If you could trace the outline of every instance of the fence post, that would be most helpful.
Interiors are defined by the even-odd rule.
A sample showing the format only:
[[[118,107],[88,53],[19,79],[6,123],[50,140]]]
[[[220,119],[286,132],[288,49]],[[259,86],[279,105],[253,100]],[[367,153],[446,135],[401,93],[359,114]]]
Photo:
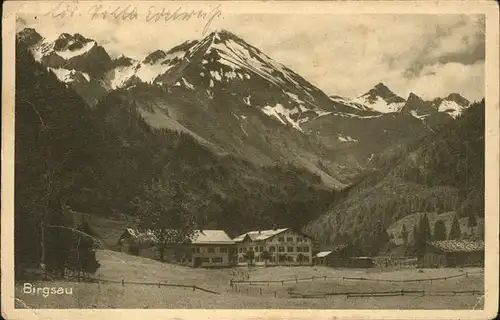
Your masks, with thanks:
[[[124,279],[122,279],[122,286],[124,286]]]
[[[158,286],[159,289],[161,287],[161,283],[159,281]]]
[[[276,297],[276,291],[274,291],[274,297]]]
[[[262,288],[260,288],[260,295],[262,295]]]
[[[193,285],[192,288],[194,292],[196,288],[196,287]]]
[[[295,277],[296,283],[298,283],[298,279],[296,275]]]
[[[284,281],[281,281],[282,287],[284,285]]]
[[[325,282],[327,277],[327,276],[323,276],[324,280]]]
[[[401,292],[401,296],[404,296],[404,289],[402,289]]]
[[[468,277],[468,272],[466,272],[466,277]]]

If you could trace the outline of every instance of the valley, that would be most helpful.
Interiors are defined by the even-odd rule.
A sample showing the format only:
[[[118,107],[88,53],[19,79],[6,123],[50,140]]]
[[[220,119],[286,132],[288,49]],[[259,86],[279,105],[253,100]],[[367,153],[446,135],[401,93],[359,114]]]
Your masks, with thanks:
[[[73,235],[41,232],[40,223],[74,227],[70,213],[82,213],[107,246],[116,245],[116,237],[126,228],[144,227],[145,223],[189,229],[224,230],[232,238],[246,231],[280,227],[296,229],[314,238],[322,251],[341,245],[354,246],[361,257],[412,255],[417,243],[402,243],[401,234],[403,223],[411,240],[427,218],[426,241],[435,236],[435,221],[442,220],[449,240],[481,241],[484,233],[484,100],[471,102],[457,93],[427,100],[414,93],[402,98],[381,82],[358,97],[350,98],[325,92],[232,32],[219,29],[200,39],[189,39],[169,49],[156,49],[141,59],[109,55],[104,46],[84,35],[64,33],[48,39],[29,27],[18,32],[16,62],[16,155],[15,242],[16,264],[20,270],[39,265],[43,249],[40,243],[46,237],[67,251]],[[98,248],[98,277],[116,276],[172,280],[184,278],[224,293],[209,307],[245,306],[256,307],[320,307],[394,308],[398,304],[441,308],[472,307],[475,297],[441,298],[401,296],[394,301],[346,298],[318,300],[290,299],[288,290],[308,292],[336,287],[354,290],[362,286],[332,280],[317,287],[299,283],[275,290],[278,301],[262,299],[253,292],[227,292],[231,272],[250,273],[254,280],[265,277],[265,269],[195,270]],[[76,285],[87,296],[69,297],[62,305],[76,307],[164,307],[175,300],[177,307],[205,307],[201,292],[183,293],[144,289],[148,304],[125,285],[82,283]],[[339,269],[318,266],[292,268],[284,267],[268,269],[275,276],[365,275],[372,272],[388,276],[415,277],[420,271]],[[477,281],[463,279],[435,284],[438,289],[457,290],[462,287],[482,290]],[[425,275],[452,274],[453,269],[437,270],[425,269]],[[407,287],[377,284],[373,289],[387,290]],[[448,236],[457,220],[459,240]],[[28,305],[40,303],[31,296],[21,296]],[[122,297],[115,302],[102,297],[110,293]],[[411,288],[429,290],[424,283]]]

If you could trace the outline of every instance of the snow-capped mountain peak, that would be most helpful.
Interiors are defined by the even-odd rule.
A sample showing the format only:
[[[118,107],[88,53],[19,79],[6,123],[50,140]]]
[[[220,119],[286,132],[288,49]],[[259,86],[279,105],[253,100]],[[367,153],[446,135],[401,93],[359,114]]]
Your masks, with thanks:
[[[470,103],[466,98],[457,93],[450,93],[447,97],[443,98],[437,98],[432,101],[432,106],[440,112],[444,112],[455,118],[462,114],[463,111],[468,107],[469,107]]]
[[[405,100],[393,92],[384,84],[380,82],[374,86],[374,87],[364,94],[353,100],[353,102],[361,104],[373,109],[374,110],[383,113],[399,112],[405,103]]]

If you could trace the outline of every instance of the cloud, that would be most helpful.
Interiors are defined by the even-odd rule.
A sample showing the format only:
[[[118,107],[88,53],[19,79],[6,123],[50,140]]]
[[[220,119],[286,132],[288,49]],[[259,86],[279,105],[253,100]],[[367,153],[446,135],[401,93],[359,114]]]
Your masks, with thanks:
[[[459,92],[471,100],[481,99],[484,95],[484,69],[485,51],[484,16],[417,14],[394,15],[388,14],[365,15],[309,14],[226,14],[212,22],[211,29],[223,28],[233,32],[271,57],[287,66],[327,93],[354,97],[362,94],[379,82],[383,82],[401,96],[405,96],[412,91],[424,97],[446,96],[451,92]],[[166,50],[184,41],[202,38],[202,29],[206,23],[198,21],[184,21],[177,23],[167,23],[147,24],[140,20],[124,23],[117,23],[105,20],[91,23],[82,19],[75,19],[65,24],[47,21],[29,19],[24,16],[24,20],[42,33],[78,32],[96,40],[115,56],[123,54],[139,60],[158,48]]]

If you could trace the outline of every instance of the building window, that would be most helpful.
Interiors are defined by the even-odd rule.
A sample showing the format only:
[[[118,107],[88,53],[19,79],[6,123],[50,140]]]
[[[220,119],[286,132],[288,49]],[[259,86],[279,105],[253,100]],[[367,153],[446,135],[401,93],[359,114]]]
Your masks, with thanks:
[[[287,261],[289,262],[293,262],[294,261],[292,256],[287,256]]]
[[[219,251],[221,253],[228,253],[228,249],[225,247],[221,247]]]
[[[287,252],[293,252],[293,250],[294,252],[293,247],[287,247]]]
[[[274,263],[275,261],[275,257],[273,256],[271,256],[270,261]]]
[[[280,242],[284,242],[284,237],[279,237],[278,240]]]
[[[212,258],[212,263],[222,263],[223,259],[220,257],[214,257],[216,258]]]
[[[200,248],[192,248],[192,252],[195,253],[200,253]]]
[[[259,247],[260,252],[263,252],[264,251],[264,247],[262,246]]]
[[[273,246],[272,246],[270,247],[269,248],[269,252],[275,252],[276,250],[277,249]]]
[[[207,247],[207,252],[210,253],[215,253],[215,248],[211,247],[210,247],[208,249]]]
[[[207,257],[202,257],[201,260],[202,263],[209,263],[209,258]]]
[[[303,259],[304,262],[309,262],[309,257],[308,256],[304,256]]]
[[[280,246],[279,248],[278,246],[278,251],[280,252],[284,252],[285,250],[285,248]]]
[[[243,252],[246,253],[247,252],[247,248],[243,248]]]
[[[287,237],[287,242],[293,242],[293,237]]]
[[[302,252],[302,247],[297,247],[296,250],[298,252]]]
[[[303,240],[303,238],[301,237],[297,237],[297,242],[302,242]]]
[[[303,247],[303,252],[309,252],[309,247]]]

